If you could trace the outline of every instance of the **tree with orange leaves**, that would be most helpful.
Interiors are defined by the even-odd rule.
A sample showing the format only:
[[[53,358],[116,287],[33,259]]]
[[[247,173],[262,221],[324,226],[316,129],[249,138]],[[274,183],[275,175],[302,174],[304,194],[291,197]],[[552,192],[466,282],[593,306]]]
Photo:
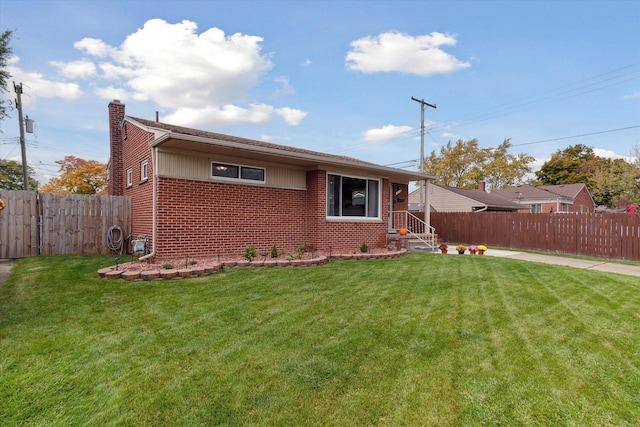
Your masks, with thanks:
[[[40,192],[45,192],[71,194],[96,194],[105,188],[107,184],[107,165],[94,160],[86,160],[72,156],[66,156],[63,160],[54,162],[60,165],[60,177],[51,179],[47,184],[40,188]]]

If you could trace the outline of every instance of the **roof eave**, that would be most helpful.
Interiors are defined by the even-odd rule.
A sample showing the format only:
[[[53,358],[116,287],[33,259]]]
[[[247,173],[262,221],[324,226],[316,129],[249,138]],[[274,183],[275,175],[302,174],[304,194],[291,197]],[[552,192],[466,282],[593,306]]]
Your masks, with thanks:
[[[157,137],[149,143],[151,147],[158,147],[173,139],[209,145],[216,145],[222,147],[271,155],[284,159],[291,159],[302,160],[311,164],[316,164],[320,166],[348,167],[353,168],[370,170],[390,178],[403,179],[409,181],[434,180],[438,177],[418,172],[406,171],[366,162],[350,161],[345,159],[335,158],[330,158],[325,156],[299,152],[282,150],[270,147],[250,146],[236,142],[184,134],[163,130],[162,134],[158,135],[155,128],[151,130]]]

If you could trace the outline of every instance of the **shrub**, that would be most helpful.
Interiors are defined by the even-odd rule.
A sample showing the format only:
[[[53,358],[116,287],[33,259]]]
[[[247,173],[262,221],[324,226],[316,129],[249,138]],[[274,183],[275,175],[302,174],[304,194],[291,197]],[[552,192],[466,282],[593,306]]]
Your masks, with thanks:
[[[365,241],[364,241],[360,247],[360,251],[363,253],[365,253],[369,251],[369,248]]]
[[[173,269],[174,267],[173,265],[169,263],[164,263],[166,264],[163,264],[162,268],[165,269],[170,270],[168,269]]]
[[[271,258],[278,258],[278,253],[276,245],[274,244],[271,250]]]
[[[246,248],[243,258],[246,260],[250,261],[254,261],[253,260],[257,254],[257,250],[254,245]]]

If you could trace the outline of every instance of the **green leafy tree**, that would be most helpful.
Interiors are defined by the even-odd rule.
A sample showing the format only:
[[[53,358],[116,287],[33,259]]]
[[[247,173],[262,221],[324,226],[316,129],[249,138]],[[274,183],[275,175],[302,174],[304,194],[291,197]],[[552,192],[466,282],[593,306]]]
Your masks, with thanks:
[[[597,156],[591,148],[581,144],[577,144],[558,151],[552,155],[551,159],[543,164],[541,168],[536,174],[537,179],[532,184],[537,185],[557,185],[577,183],[582,183],[586,184],[596,204],[616,208],[625,208],[631,203],[640,204],[640,150],[636,145],[632,154],[635,162],[629,162],[623,159],[610,159]]]
[[[530,164],[535,161],[534,157],[524,153],[520,153],[516,155],[508,153],[511,146],[510,139],[507,139],[495,149],[488,151],[487,161],[484,166],[483,170],[479,171],[479,177],[486,182],[487,190],[496,189],[514,186],[522,183],[528,173],[532,172]]]
[[[13,32],[8,30],[0,34],[0,93],[4,93],[8,92],[7,88],[8,80],[12,77],[7,68],[8,60],[12,52],[10,45],[10,43]],[[12,103],[7,99],[0,99],[0,122],[7,116],[7,112],[11,109]]]
[[[466,141],[460,139],[453,143],[450,141],[440,149],[438,154],[434,149],[424,161],[424,172],[435,175],[440,177],[439,183],[444,185],[458,187],[468,187],[476,185],[478,176],[478,169],[483,166],[486,158],[486,151],[479,148],[477,139]]]
[[[521,154],[514,155],[509,153],[511,146],[510,140],[506,139],[495,149],[479,147],[477,139],[466,141],[460,139],[454,143],[448,142],[446,146],[441,147],[438,154],[434,149],[425,160],[424,171],[440,177],[439,183],[444,185],[462,188],[476,188],[480,180],[484,180],[488,190],[520,184],[531,170],[529,164],[535,160],[531,155]]]
[[[558,151],[551,156],[550,160],[544,163],[540,169],[535,174],[537,178],[533,185],[555,185],[581,183],[585,183],[590,188],[594,174],[599,162],[603,159],[595,155],[592,148],[581,144],[577,144]]]
[[[591,181],[591,186],[590,191],[594,200],[597,205],[603,205],[614,208],[625,208],[630,204],[634,202],[637,206],[640,201],[640,169],[635,164],[627,162],[623,159],[601,159]]]
[[[72,156],[65,156],[64,160],[56,161],[60,166],[60,170],[61,174],[59,178],[53,178],[39,190],[42,192],[63,193],[70,194],[95,194],[105,188],[107,183],[107,170],[106,165],[93,160],[86,160]]]
[[[22,163],[17,161],[9,160],[0,160],[0,188],[7,190],[23,190],[23,176]],[[32,176],[36,174],[32,167],[28,166],[27,171],[29,188],[35,190],[38,188],[38,183]]]

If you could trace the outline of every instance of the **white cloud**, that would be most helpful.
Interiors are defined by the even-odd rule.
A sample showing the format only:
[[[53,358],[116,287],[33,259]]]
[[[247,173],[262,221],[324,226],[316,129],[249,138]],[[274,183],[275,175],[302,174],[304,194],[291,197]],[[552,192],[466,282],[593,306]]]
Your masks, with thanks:
[[[276,97],[295,93],[295,89],[291,86],[289,79],[285,76],[280,76],[273,79],[282,86],[274,92],[274,97]]]
[[[113,63],[104,62],[99,64],[99,67],[102,72],[102,78],[108,80],[127,79],[132,78],[136,76],[136,71],[129,68],[124,67],[113,64]]]
[[[413,128],[409,126],[400,126],[389,125],[376,129],[371,129],[363,132],[362,136],[364,141],[371,142],[382,142],[397,139],[410,137],[410,132],[413,131]]]
[[[626,156],[618,154],[613,151],[605,149],[593,148],[593,151],[596,156],[600,157],[614,160],[619,159],[623,159],[628,162],[632,163],[636,160],[633,157],[628,155]]]
[[[164,110],[171,111],[166,117],[167,121],[185,126],[245,123],[263,123],[278,115],[291,125],[298,125],[307,113],[286,107],[280,108],[261,104],[251,105],[246,108],[234,105],[247,97],[251,89],[259,84],[264,75],[273,67],[269,56],[261,53],[262,37],[240,34],[226,35],[222,29],[212,28],[198,34],[196,22],[185,20],[173,25],[161,19],[151,19],[134,33],[127,36],[120,46],[113,47],[98,39],[85,38],[75,43],[74,47],[87,54],[101,59],[99,66],[101,73],[99,77],[108,82],[107,86],[95,91],[102,97],[111,97],[119,99],[151,100]],[[279,77],[275,80],[281,84],[278,95],[294,92],[287,77]],[[80,65],[80,60],[69,63],[55,63],[59,68],[69,74]],[[84,76],[78,70],[78,77]]]
[[[144,27],[127,37],[121,47],[111,54],[114,65],[122,68],[131,74],[126,83],[133,90],[147,96],[164,108],[203,108],[210,105],[223,105],[244,96],[249,89],[255,86],[263,75],[272,65],[268,57],[261,55],[261,37],[244,35],[237,33],[227,37],[221,29],[212,28],[199,35],[196,33],[197,25],[189,20],[176,24],[170,24],[158,18],[146,22]]]
[[[294,109],[287,107],[282,107],[284,108],[279,108],[275,110],[276,114],[284,119],[289,125],[294,126],[298,125],[307,115],[308,113],[300,110]]]
[[[113,86],[107,86],[109,87],[95,89],[94,92],[99,96],[104,99],[109,100],[117,99],[125,102],[128,100],[129,94],[125,89],[121,88],[117,88]]]
[[[443,50],[442,47],[456,45],[456,40],[453,36],[437,32],[433,32],[427,35],[413,36],[396,32],[386,32],[375,37],[366,37],[351,42],[351,49],[347,54],[345,59],[349,69],[366,73],[383,72],[398,72],[414,74],[424,76],[436,74],[446,74],[469,67],[469,63],[461,61]]]
[[[46,98],[60,98],[69,101],[76,100],[83,96],[83,92],[78,84],[74,83],[52,81],[48,79],[41,73],[24,71],[15,65],[19,63],[19,58],[15,57],[8,61],[11,65],[7,65],[7,71],[11,74],[13,79],[18,84],[23,82],[23,93],[22,100],[23,106],[29,106],[34,104],[39,97]]]
[[[285,137],[274,135],[261,135],[260,139],[263,141],[271,142],[276,141],[288,141],[289,139],[289,137]]]
[[[624,96],[623,99],[635,99],[640,98],[640,91],[634,91],[633,93]]]
[[[229,125],[244,124],[248,123],[255,124],[265,123],[271,120],[275,115],[283,117],[291,125],[297,125],[307,113],[301,111],[288,108],[282,108],[278,109],[265,104],[251,104],[248,109],[229,104],[220,107],[214,106],[209,106],[202,108],[181,108],[163,118],[163,121],[171,123],[179,123],[185,126],[197,127],[206,124]]]
[[[81,60],[64,63],[59,61],[51,61],[50,63],[60,69],[60,73],[65,77],[71,79],[84,79],[89,78],[95,76],[97,71],[95,64],[91,61],[87,59],[81,59]]]
[[[101,40],[92,38],[83,38],[83,39],[73,44],[75,48],[84,52],[90,55],[102,58],[106,57],[113,52],[113,48],[109,46]]]
[[[312,64],[312,61],[309,59],[305,59],[305,61],[301,64],[304,66],[308,66]]]

